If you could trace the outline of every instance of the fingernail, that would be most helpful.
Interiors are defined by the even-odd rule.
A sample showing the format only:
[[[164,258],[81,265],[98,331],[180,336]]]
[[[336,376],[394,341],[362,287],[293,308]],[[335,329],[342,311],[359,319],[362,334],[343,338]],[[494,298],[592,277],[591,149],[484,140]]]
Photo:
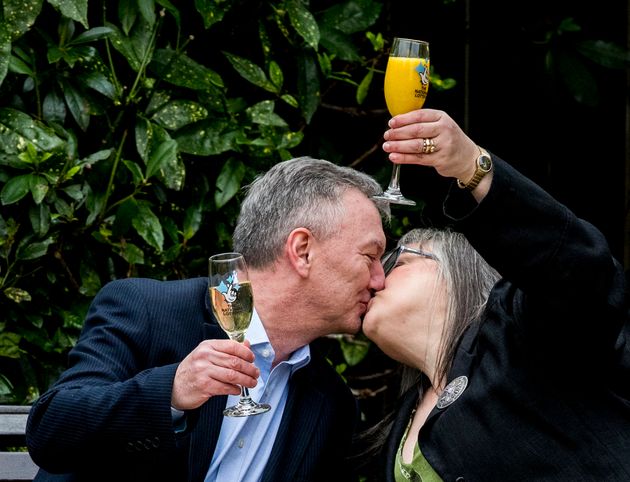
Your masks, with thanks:
[[[388,121],[388,125],[389,127],[393,127],[393,119],[391,119]]]
[[[389,142],[385,142],[382,147],[383,149],[383,150],[387,151],[390,147],[390,146]]]

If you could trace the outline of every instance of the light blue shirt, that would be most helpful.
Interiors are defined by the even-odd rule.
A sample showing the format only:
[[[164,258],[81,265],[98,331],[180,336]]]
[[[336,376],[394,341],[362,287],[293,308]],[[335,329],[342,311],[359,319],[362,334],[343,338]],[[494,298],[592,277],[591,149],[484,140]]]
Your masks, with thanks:
[[[255,364],[260,370],[257,386],[249,391],[251,397],[254,401],[271,404],[271,410],[262,414],[246,417],[223,417],[220,434],[205,482],[255,482],[260,480],[270,455],[283,414],[288,394],[288,382],[293,373],[310,362],[310,350],[308,345],[293,352],[289,359],[280,363],[270,370],[275,354],[258,314],[255,310],[246,336],[255,355]],[[238,396],[229,395],[226,406],[230,406],[238,402]]]

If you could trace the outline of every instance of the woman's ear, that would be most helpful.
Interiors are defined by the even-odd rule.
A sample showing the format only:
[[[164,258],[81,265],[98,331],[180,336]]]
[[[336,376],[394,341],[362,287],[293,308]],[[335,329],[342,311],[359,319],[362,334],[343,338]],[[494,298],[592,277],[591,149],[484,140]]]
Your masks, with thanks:
[[[306,228],[296,228],[288,235],[285,247],[288,261],[298,274],[303,277],[307,277],[311,268],[311,261],[314,239],[311,232]]]

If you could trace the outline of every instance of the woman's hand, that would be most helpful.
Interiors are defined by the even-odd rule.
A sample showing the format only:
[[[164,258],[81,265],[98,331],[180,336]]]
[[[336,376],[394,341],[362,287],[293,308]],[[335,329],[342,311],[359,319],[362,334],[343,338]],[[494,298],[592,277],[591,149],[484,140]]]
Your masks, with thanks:
[[[383,150],[388,153],[391,161],[398,164],[414,164],[432,166],[441,176],[457,178],[465,182],[472,178],[476,167],[476,160],[480,153],[479,148],[462,130],[459,126],[449,115],[442,111],[431,109],[420,109],[393,117],[389,122],[390,129],[384,133],[384,139]],[[432,143],[434,147],[429,147]]]

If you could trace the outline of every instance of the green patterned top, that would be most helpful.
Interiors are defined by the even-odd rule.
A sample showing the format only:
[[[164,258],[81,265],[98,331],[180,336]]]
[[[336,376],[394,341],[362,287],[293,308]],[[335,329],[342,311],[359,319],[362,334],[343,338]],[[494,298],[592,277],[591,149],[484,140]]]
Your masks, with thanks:
[[[410,464],[405,464],[402,460],[402,450],[408,434],[415,411],[411,414],[411,417],[400,443],[396,454],[394,472],[396,482],[442,482],[441,478],[433,469],[422,453],[418,443],[415,444],[413,457]]]

